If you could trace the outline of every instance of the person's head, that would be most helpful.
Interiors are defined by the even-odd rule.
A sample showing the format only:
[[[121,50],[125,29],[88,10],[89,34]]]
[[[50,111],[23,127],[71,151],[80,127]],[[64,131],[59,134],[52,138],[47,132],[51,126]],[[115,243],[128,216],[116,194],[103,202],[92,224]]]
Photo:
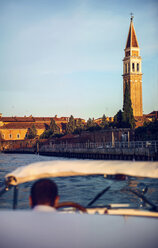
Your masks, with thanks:
[[[32,185],[31,192],[29,200],[30,200],[30,205],[32,208],[38,205],[42,205],[55,206],[57,205],[59,198],[58,194],[58,190],[57,186],[52,180],[48,179],[41,179],[37,181]]]

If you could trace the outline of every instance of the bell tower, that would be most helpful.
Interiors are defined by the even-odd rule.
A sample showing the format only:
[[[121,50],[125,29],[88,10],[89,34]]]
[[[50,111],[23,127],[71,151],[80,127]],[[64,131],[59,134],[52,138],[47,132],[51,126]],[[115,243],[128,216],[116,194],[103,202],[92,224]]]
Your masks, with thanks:
[[[143,115],[142,96],[142,78],[141,63],[140,50],[137,39],[133,23],[133,16],[131,13],[131,19],[127,40],[125,50],[125,56],[123,60],[123,98],[124,96],[125,88],[126,84],[129,84],[130,94],[132,104],[133,112],[134,117],[141,116]]]

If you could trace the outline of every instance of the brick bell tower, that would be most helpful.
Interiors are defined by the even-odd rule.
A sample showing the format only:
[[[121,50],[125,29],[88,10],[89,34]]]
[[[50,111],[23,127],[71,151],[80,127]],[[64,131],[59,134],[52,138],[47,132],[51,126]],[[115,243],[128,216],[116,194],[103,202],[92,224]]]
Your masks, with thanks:
[[[125,56],[123,60],[123,98],[124,96],[125,88],[126,84],[129,84],[131,101],[132,103],[133,113],[134,117],[141,116],[143,115],[142,96],[142,80],[141,63],[140,50],[137,39],[133,23],[133,17],[131,13],[131,19],[127,40],[125,50]]]

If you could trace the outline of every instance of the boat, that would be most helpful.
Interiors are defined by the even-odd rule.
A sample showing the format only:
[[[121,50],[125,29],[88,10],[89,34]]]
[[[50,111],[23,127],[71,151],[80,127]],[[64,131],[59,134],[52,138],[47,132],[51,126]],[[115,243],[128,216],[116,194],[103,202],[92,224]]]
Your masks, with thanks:
[[[0,196],[13,188],[13,210],[0,210],[0,217],[1,222],[0,231],[0,238],[1,248],[15,247],[18,248],[42,247],[46,248],[53,247],[81,247],[90,248],[109,247],[113,248],[124,247],[157,247],[158,239],[157,231],[158,229],[158,207],[145,196],[147,189],[145,185],[141,185],[143,190],[134,190],[130,188],[125,190],[129,190],[149,206],[147,209],[139,209],[131,208],[129,204],[109,204],[105,206],[98,206],[92,207],[99,197],[107,192],[111,188],[110,184],[95,196],[86,207],[74,202],[60,202],[57,208],[62,211],[43,212],[28,210],[17,210],[18,193],[21,184],[42,178],[67,177],[74,176],[104,175],[105,179],[110,176],[113,180],[123,180],[130,177],[137,177],[158,178],[158,162],[145,162],[117,161],[111,164],[111,161],[101,161],[83,160],[82,163],[71,160],[63,161],[56,161],[51,161],[34,163],[27,166],[22,166],[11,172],[6,175],[4,181],[4,188],[1,189]]]

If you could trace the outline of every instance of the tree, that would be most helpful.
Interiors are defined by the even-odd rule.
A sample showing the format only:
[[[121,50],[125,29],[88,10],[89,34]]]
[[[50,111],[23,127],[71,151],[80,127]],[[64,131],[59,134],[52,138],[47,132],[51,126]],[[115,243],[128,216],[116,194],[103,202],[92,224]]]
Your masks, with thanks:
[[[46,126],[46,128],[44,132],[40,135],[40,139],[47,139],[60,134],[60,129],[56,123],[54,119],[51,119],[50,126]]]
[[[28,129],[26,134],[26,138],[29,139],[34,139],[37,135],[37,131],[35,125],[34,124],[29,128]]]
[[[83,122],[82,123],[82,119],[78,118],[80,119],[77,119],[75,123],[76,127],[74,131],[75,134],[80,134],[85,128],[85,126]]]
[[[156,121],[149,122],[145,122],[143,126],[142,127],[138,127],[135,131],[135,134],[136,140],[158,140],[158,120],[154,120]]]
[[[76,128],[84,128],[84,123],[83,123],[81,118],[77,118],[79,119],[76,119],[75,124],[76,124]]]
[[[76,127],[75,120],[73,116],[71,115],[69,119],[69,121],[66,126],[66,133],[69,134],[74,132]]]
[[[109,125],[108,124],[107,119],[105,115],[105,113],[102,118],[102,122],[100,123],[100,127],[103,129],[108,128]]]
[[[125,127],[134,128],[135,128],[135,120],[133,115],[133,111],[130,97],[130,91],[129,84],[126,84],[125,89],[124,97],[123,110],[123,120]]]
[[[50,126],[50,130],[52,131],[52,135],[55,135],[60,133],[60,129],[56,123],[54,119],[51,119]]]
[[[98,124],[94,122],[94,119],[89,118],[87,121],[86,130],[91,131],[100,130],[101,128]]]
[[[95,126],[94,119],[93,121],[90,117],[87,121],[86,129],[87,128],[88,129]]]
[[[114,117],[114,126],[118,127],[119,128],[125,127],[124,126],[123,117],[123,113],[120,109]]]
[[[52,133],[53,132],[49,129],[45,129],[45,131],[40,135],[40,139],[47,139],[51,137]]]

